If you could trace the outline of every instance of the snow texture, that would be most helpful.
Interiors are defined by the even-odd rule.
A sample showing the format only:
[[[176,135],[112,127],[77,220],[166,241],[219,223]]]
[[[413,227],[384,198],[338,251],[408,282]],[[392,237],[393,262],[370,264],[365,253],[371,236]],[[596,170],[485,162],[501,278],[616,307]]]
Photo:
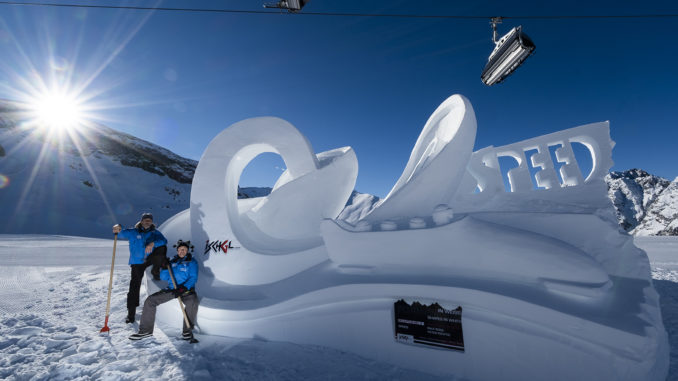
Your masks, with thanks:
[[[438,205],[448,203],[452,195],[456,192],[472,151],[477,129],[474,111],[468,99],[459,95],[453,95],[443,102],[433,113],[426,123],[413,149],[409,160],[401,176],[386,197],[377,203],[370,213],[361,220],[370,221],[381,221],[392,219],[430,215]]]
[[[375,206],[379,200],[378,197],[368,194],[353,191],[345,207],[337,217],[338,220],[342,220],[347,222],[350,224],[355,224],[366,216]]]
[[[199,334],[200,343],[191,345],[179,340],[181,321],[180,311],[172,311],[167,324],[158,325],[152,340],[133,343],[126,338],[138,327],[124,325],[125,298],[129,276],[125,243],[119,242],[114,278],[110,326],[112,330],[108,336],[99,336],[98,331],[103,326],[112,246],[112,240],[60,236],[16,235],[0,235],[0,253],[4,274],[0,281],[0,378],[9,380],[78,379],[103,379],[130,380],[143,379],[204,380],[213,379],[236,380],[250,379],[273,380],[321,380],[362,379],[372,380],[415,379],[427,380],[450,379],[410,370],[325,347],[264,340],[260,338],[245,339]],[[662,315],[671,343],[671,365],[667,380],[678,381],[678,249],[678,237],[636,237],[635,244],[647,252],[652,266],[653,282],[660,295]]]
[[[678,178],[676,178],[659,194],[647,210],[646,216],[633,231],[633,235],[678,235]]]
[[[125,302],[129,276],[126,242],[118,242],[108,335],[101,336],[98,332],[103,325],[112,251],[112,240],[59,236],[17,235],[0,235],[0,256],[3,274],[0,282],[0,380],[62,380],[85,379],[120,380],[156,379],[175,380],[280,380],[405,379],[438,380],[435,376],[368,359],[354,354],[324,347],[283,342],[270,342],[260,338],[240,339],[198,334],[199,344],[191,344],[179,339],[181,332],[181,315],[173,315],[173,320],[155,330],[153,338],[133,343],[127,337],[138,329],[138,324],[127,325],[123,322],[126,312]],[[142,298],[147,293],[142,287]]]
[[[223,131],[209,144],[198,165],[191,192],[191,206],[160,227],[171,241],[181,238],[206,243],[196,256],[202,268],[197,289],[202,298],[197,323],[205,334],[319,345],[432,374],[465,379],[625,379],[664,380],[669,366],[669,349],[647,256],[619,226],[603,180],[612,165],[612,147],[608,122],[593,123],[499,147],[492,146],[473,151],[476,122],[470,101],[454,94],[435,111],[424,127],[402,176],[385,199],[350,223],[337,218],[352,192],[358,165],[352,150],[346,147],[314,155],[307,140],[292,125],[277,118],[255,118],[239,122]],[[439,304],[448,308],[462,307],[465,351],[459,352],[402,344],[394,339],[393,303],[400,299]],[[236,196],[240,172],[261,152],[278,152],[288,167],[267,197],[239,200]],[[572,149],[573,142],[586,147],[593,163],[590,173],[582,173]],[[512,157],[519,165],[503,174],[498,164],[500,157]],[[158,315],[161,322],[177,314],[178,307],[164,304]],[[510,191],[504,191],[503,175],[509,178]],[[532,176],[526,160],[539,170]],[[149,291],[158,288],[151,281]]]

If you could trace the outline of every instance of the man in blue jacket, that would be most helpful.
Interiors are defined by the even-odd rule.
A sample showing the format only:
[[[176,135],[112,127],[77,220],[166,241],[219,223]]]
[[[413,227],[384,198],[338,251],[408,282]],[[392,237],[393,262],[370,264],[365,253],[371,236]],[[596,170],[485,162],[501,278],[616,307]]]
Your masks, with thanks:
[[[192,330],[197,317],[198,305],[198,298],[195,292],[195,287],[198,277],[198,265],[189,252],[189,248],[193,249],[190,242],[179,240],[175,246],[177,249],[177,254],[172,260],[168,260],[163,264],[163,268],[170,267],[176,283],[176,288],[170,276],[169,269],[165,269],[160,272],[161,279],[168,281],[168,287],[151,295],[146,299],[144,304],[138,333],[131,335],[128,339],[135,340],[139,340],[147,337],[151,337],[154,329],[154,325],[157,306],[180,296],[185,306],[185,312],[190,324],[188,327],[184,319],[182,337],[185,341],[193,339]]]
[[[167,241],[161,232],[157,231],[153,222],[153,216],[149,213],[143,213],[139,222],[132,228],[123,230],[120,224],[113,226],[113,233],[118,234],[118,238],[129,240],[129,247],[130,255],[129,264],[131,268],[131,277],[127,299],[128,315],[126,319],[126,323],[134,323],[136,308],[139,304],[139,296],[141,283],[145,270],[148,266],[153,265],[152,273],[157,280],[159,280],[159,272],[160,266],[167,253]]]

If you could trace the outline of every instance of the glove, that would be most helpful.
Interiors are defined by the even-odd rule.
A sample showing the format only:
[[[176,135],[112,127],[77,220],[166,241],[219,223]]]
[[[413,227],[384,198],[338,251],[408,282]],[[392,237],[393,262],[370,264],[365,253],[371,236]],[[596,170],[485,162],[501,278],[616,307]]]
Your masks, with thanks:
[[[170,262],[169,258],[165,257],[164,256],[160,265],[161,268],[163,269],[167,269],[169,267],[170,263]]]
[[[188,292],[188,290],[185,286],[181,285],[180,284],[177,288],[173,290],[174,295],[175,297],[179,297],[183,295],[184,293]]]

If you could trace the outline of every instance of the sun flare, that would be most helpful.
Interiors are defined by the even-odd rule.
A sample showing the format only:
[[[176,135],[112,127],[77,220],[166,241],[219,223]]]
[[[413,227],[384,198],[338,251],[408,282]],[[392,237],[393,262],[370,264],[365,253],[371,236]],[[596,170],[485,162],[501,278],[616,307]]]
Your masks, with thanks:
[[[85,117],[82,104],[75,96],[62,92],[55,91],[39,95],[33,100],[30,107],[33,119],[37,125],[53,130],[63,131],[77,128],[84,123]]]

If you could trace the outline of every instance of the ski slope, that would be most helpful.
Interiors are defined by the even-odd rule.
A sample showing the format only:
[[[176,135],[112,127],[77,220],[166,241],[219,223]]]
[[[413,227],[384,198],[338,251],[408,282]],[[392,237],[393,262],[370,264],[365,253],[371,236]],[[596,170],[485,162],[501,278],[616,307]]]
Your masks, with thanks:
[[[0,235],[0,260],[3,266],[0,281],[0,378],[10,380],[96,378],[100,379],[133,380],[147,378],[182,380],[220,379],[231,380],[256,379],[260,380],[399,379],[436,380],[436,376],[397,367],[326,347],[260,340],[198,335],[200,343],[192,345],[176,339],[180,333],[181,316],[177,314],[172,324],[160,325],[152,340],[132,342],[126,338],[137,328],[124,325],[126,292],[129,279],[126,242],[118,242],[111,309],[110,336],[101,336],[97,333],[103,324],[113,240],[61,236],[17,235]],[[668,332],[672,353],[668,380],[678,380],[678,237],[636,237],[635,244],[647,252],[650,259],[655,287],[659,293],[664,324]]]
[[[129,279],[127,242],[118,242],[111,305],[110,336],[99,336],[99,330],[103,327],[112,250],[112,240],[62,236],[18,235],[0,235],[0,260],[2,264],[0,282],[0,379],[13,380],[73,379],[77,378],[119,380],[158,379],[187,380],[254,380],[403,379],[436,380],[434,376],[393,366],[329,348],[280,342],[269,342],[255,338],[245,339],[199,335],[200,343],[192,345],[177,339],[180,335],[181,315],[176,315],[175,324],[160,325],[152,339],[132,343],[127,337],[137,329],[138,322],[130,326],[124,323],[126,295]],[[142,299],[147,295],[143,288]],[[138,308],[137,319],[142,311]]]

